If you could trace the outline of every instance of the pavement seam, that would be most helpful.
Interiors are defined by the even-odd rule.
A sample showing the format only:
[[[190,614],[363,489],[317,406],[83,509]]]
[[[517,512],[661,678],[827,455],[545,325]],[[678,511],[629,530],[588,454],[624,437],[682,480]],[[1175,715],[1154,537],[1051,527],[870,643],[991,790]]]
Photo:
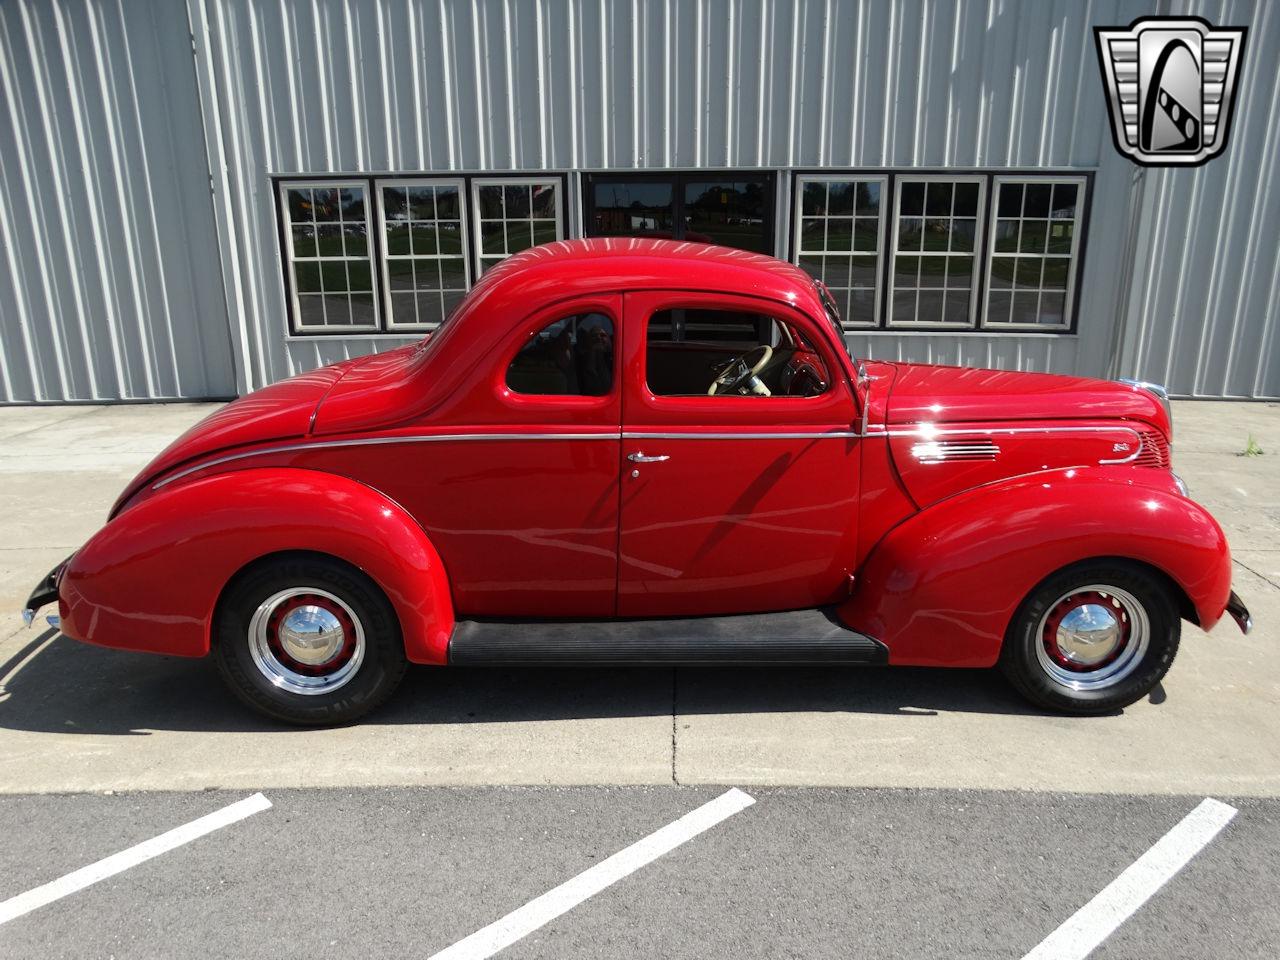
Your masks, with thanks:
[[[108,409],[108,405],[97,405],[89,406],[87,404],[85,408],[79,409],[65,417],[60,418],[45,424],[21,430],[17,433],[5,436],[4,440],[9,441],[57,426],[63,425],[78,418],[102,412]],[[75,408],[80,405],[67,405]]]
[[[1253,568],[1236,557],[1232,557],[1232,561],[1269,584],[1274,588],[1280,589],[1280,584],[1268,576]]]
[[[673,785],[680,786],[677,774],[677,686],[678,668],[673,666],[672,673],[672,718],[671,741],[671,777]]]

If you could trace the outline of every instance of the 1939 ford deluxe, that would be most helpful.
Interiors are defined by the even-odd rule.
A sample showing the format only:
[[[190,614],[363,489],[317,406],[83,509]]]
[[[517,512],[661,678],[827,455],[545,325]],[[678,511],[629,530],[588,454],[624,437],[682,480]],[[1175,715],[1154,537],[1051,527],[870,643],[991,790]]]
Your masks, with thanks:
[[[233,690],[257,710],[299,724],[351,721],[387,699],[409,664],[640,662],[827,662],[1000,668],[1037,705],[1078,713],[1110,712],[1145,695],[1171,667],[1184,618],[1208,630],[1227,612],[1247,631],[1250,615],[1233,592],[1225,535],[1170,470],[1171,416],[1163,391],[1149,385],[978,369],[857,361],[847,353],[832,298],[797,267],[756,254],[704,245],[648,240],[565,241],[529,250],[488,271],[443,326],[417,345],[333,365],[265,388],[217,411],[158,455],[121,494],[105,527],[35,589],[25,615],[56,599],[65,635],[112,647],[214,659]]]

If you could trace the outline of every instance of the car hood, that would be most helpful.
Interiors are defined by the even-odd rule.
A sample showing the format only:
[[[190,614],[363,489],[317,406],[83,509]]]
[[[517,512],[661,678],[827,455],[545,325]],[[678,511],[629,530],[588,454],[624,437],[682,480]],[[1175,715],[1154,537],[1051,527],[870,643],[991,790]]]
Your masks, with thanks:
[[[232,448],[278,440],[292,439],[304,436],[310,431],[315,413],[322,399],[346,373],[370,358],[363,357],[327,366],[282,381],[249,394],[222,407],[194,425],[159,453],[130,483],[112,509],[112,517],[145,485],[185,463]]]
[[[1146,390],[1119,382],[1071,376],[921,364],[886,364],[895,370],[885,416],[889,424],[1017,420],[1102,419],[1136,419],[1150,423],[1169,436],[1170,424],[1160,401]]]

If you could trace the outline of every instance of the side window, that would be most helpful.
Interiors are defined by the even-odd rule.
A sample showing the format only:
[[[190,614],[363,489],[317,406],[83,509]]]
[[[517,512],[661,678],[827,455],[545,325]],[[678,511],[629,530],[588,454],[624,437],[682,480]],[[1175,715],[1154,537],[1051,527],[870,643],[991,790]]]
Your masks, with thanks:
[[[648,388],[655,396],[707,396],[730,395],[755,397],[814,396],[827,391],[829,382],[825,361],[796,328],[767,315],[733,310],[703,309],[674,309],[657,312],[650,318],[646,333],[646,375]]]
[[[558,395],[605,396],[612,390],[614,371],[614,325],[604,314],[590,313],[564,317],[545,327],[522,348],[507,368],[506,385],[515,392],[528,395]]]

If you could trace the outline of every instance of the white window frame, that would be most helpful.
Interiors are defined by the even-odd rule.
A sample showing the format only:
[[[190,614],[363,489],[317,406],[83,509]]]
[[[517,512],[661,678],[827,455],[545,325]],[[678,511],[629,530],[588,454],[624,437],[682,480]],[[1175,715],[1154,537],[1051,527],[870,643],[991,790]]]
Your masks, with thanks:
[[[295,254],[293,239],[293,222],[288,199],[289,189],[333,189],[358,188],[364,196],[367,257],[370,268],[371,285],[377,266],[374,261],[375,240],[372,234],[373,221],[372,199],[368,196],[369,184],[367,179],[311,179],[301,178],[277,181],[278,200],[284,225],[284,233],[291,333],[311,335],[321,334],[344,335],[355,333],[375,332],[381,329],[381,314],[377,290],[372,291],[374,322],[370,324],[303,324],[295,266],[299,262]],[[301,261],[305,263],[329,261],[347,262],[360,260],[344,256],[305,258]]]
[[[982,328],[996,332],[1030,330],[1062,332],[1072,330],[1077,270],[1083,230],[1082,226],[1088,198],[1089,179],[1084,176],[1022,176],[1012,175],[994,175],[992,195],[989,199],[988,217],[993,226],[999,222],[998,206],[1001,185],[1005,183],[1018,184],[1072,184],[1078,187],[1071,248],[1069,254],[1025,254],[1017,252],[997,252],[993,241],[986,257],[982,319]],[[992,321],[988,319],[989,300],[992,291],[991,272],[995,258],[1016,259],[1020,256],[1033,256],[1043,260],[1069,258],[1063,315],[1065,320],[1062,324],[1018,323],[1007,321]],[[1037,289],[1038,299],[1043,296],[1043,276],[1041,286]],[[1020,211],[1018,221],[1023,219]]]
[[[555,207],[556,241],[565,239],[564,193],[566,181],[560,176],[478,176],[471,179],[470,201],[473,232],[474,256],[478,272],[478,278],[484,274],[487,266],[491,266],[514,254],[504,254],[500,257],[490,254],[486,255],[483,250],[483,239],[482,222],[498,222],[482,219],[479,198],[480,188],[487,186],[550,186],[554,188]],[[503,223],[520,218],[504,218]],[[529,217],[530,223],[535,219],[546,219]]]
[[[461,259],[464,271],[464,295],[469,292],[474,282],[470,267],[466,180],[458,178],[423,177],[377,178],[373,181],[377,214],[379,261],[378,266],[386,317],[385,331],[417,332],[435,330],[440,322],[396,322],[391,301],[392,291],[389,273],[391,260],[420,260]],[[459,201],[460,249],[459,255],[426,254],[392,255],[387,247],[387,225],[383,194],[384,188],[442,187],[456,187]],[[415,297],[422,291],[414,290]]]
[[[980,267],[985,233],[987,207],[986,186],[988,177],[984,175],[942,174],[908,174],[895,176],[893,203],[892,241],[889,249],[888,278],[886,289],[885,329],[919,329],[943,331],[977,329],[979,283],[982,275]],[[978,197],[975,212],[974,250],[965,253],[942,251],[900,251],[898,247],[901,219],[900,206],[904,185],[914,183],[928,184],[933,182],[960,183],[973,183],[978,185]],[[918,316],[918,294],[915,319],[908,321],[895,321],[893,317],[893,296],[896,284],[896,259],[899,254],[920,257],[935,256],[950,257],[967,256],[972,258],[973,264],[969,304],[969,316],[967,324],[951,323],[939,320],[919,321]],[[952,210],[947,219],[955,220],[953,195]],[[921,220],[931,219],[927,213],[921,213]],[[925,204],[927,210],[927,186]]]
[[[804,184],[812,182],[835,183],[878,183],[881,189],[878,216],[873,318],[869,321],[852,321],[842,315],[842,327],[850,332],[879,328],[885,286],[883,276],[886,251],[886,205],[891,201],[887,175],[864,175],[851,170],[844,173],[796,174],[794,180],[793,246],[795,263],[798,267],[803,256],[868,256],[865,252],[851,251],[805,250],[802,245],[803,209]],[[830,219],[829,214],[824,214],[822,219]]]

